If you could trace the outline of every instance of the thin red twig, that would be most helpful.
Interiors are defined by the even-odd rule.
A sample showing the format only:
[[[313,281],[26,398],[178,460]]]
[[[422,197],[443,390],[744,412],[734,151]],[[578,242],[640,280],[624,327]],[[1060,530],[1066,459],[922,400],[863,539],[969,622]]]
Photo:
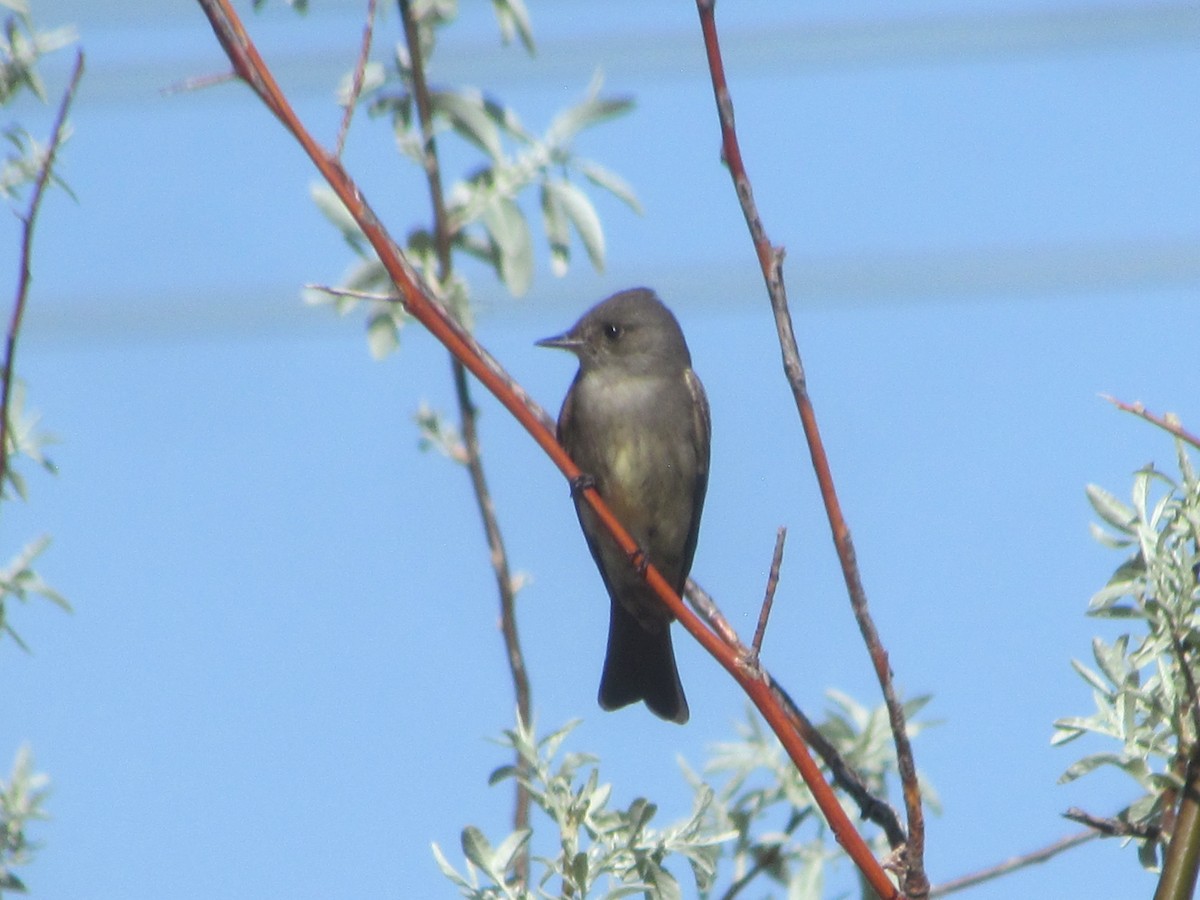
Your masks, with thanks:
[[[765,281],[777,327],[785,374],[790,383],[821,493],[853,611],[879,681],[889,715],[908,820],[908,839],[904,855],[904,891],[911,900],[921,900],[928,894],[928,880],[924,870],[924,825],[920,791],[903,708],[895,693],[888,656],[870,614],[851,535],[842,512],[807,386],[789,309],[782,272],[783,249],[772,246],[757,209],[735,129],[733,106],[723,64],[715,18],[715,0],[696,0],[722,136],[722,156],[727,165],[746,220]]]
[[[752,643],[752,651],[756,659],[761,651],[761,647],[779,579],[784,546],[787,530],[785,526],[780,526],[777,531],[776,541],[766,586],[765,593]]]
[[[549,416],[511,378],[488,352],[429,294],[338,159],[323,149],[301,125],[227,0],[198,0],[223,48],[237,72],[294,137],[356,221],[397,288],[406,312],[426,327],[434,337],[444,344],[520,423],[570,482],[576,481],[583,474],[557,442]],[[647,582],[685,628],[739,684],[778,737],[800,773],[837,838],[872,887],[884,900],[896,900],[898,892],[826,783],[800,735],[791,724],[760,667],[734,650],[704,625],[651,564],[643,572]],[[620,548],[632,556],[639,548],[594,489],[588,488],[582,494]]]
[[[354,112],[363,88],[366,67],[369,59],[376,16],[377,0],[368,0],[368,5],[359,54],[353,74],[351,89],[345,105],[342,119],[336,141],[336,155],[340,158],[343,153],[346,140]]]
[[[1148,411],[1141,402],[1128,403],[1106,394],[1100,394],[1101,398],[1111,403],[1119,409],[1141,417],[1194,447],[1200,450],[1200,438],[1184,429],[1179,421],[1171,414],[1158,416]]]
[[[17,286],[6,338],[2,378],[4,383],[0,387],[0,492],[7,480],[9,467],[9,416],[14,370],[16,348],[32,278],[32,244],[36,221],[44,194],[51,177],[55,158],[63,138],[67,115],[84,71],[84,53],[80,50],[77,54],[70,78],[59,105],[51,132],[51,136],[32,191],[26,213],[22,218],[22,234]]]

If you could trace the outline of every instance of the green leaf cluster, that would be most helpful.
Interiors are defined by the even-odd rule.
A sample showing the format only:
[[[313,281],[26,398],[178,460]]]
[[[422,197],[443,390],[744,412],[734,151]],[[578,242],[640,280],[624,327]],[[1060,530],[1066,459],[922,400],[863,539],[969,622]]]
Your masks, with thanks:
[[[48,818],[42,805],[48,793],[49,780],[46,775],[34,772],[32,754],[26,745],[17,751],[9,781],[0,781],[0,897],[5,891],[25,893],[26,887],[13,871],[14,867],[28,864],[37,846],[28,840],[26,828],[30,822]]]
[[[752,709],[747,711],[747,720],[739,729],[739,740],[718,745],[704,768],[705,777],[721,780],[712,809],[720,812],[721,822],[736,831],[736,839],[724,848],[729,852],[731,877],[742,884],[762,875],[787,891],[787,896],[796,900],[820,900],[831,866],[844,859],[805,783],[773,733],[766,729]],[[827,692],[831,706],[818,729],[876,797],[885,797],[890,782],[897,780],[895,756],[886,707],[867,708],[839,691]],[[923,695],[904,704],[910,738],[932,723],[918,723],[915,718],[931,698]],[[936,811],[940,806],[931,786],[922,782],[922,792],[927,804]],[[876,833],[870,841],[879,857],[888,852],[884,835]],[[849,798],[841,799],[852,818],[859,813]],[[696,790],[703,782],[695,774],[688,774]],[[875,896],[864,884],[863,897]]]
[[[449,252],[480,260],[514,297],[526,294],[534,279],[536,243],[529,206],[536,196],[539,223],[553,273],[562,276],[569,268],[574,240],[578,240],[593,268],[603,269],[607,244],[600,218],[585,185],[609,193],[639,213],[641,208],[632,189],[619,175],[576,153],[574,143],[581,132],[632,109],[630,98],[603,95],[603,81],[598,72],[579,102],[556,115],[541,134],[526,129],[516,111],[498,99],[474,87],[429,84],[429,100],[434,140],[439,150],[435,161],[418,117],[413,67],[406,45],[401,41],[386,64],[375,60],[366,65],[359,101],[372,117],[389,120],[397,149],[423,172],[442,159],[442,141],[453,136],[477,161],[463,177],[445,181],[445,218]],[[408,233],[404,248],[411,263],[459,320],[470,327],[470,291],[467,282],[454,271],[444,272],[433,224],[416,226]],[[391,291],[390,279],[340,203],[324,188],[313,188],[315,202],[360,258],[346,277],[346,287],[358,293]],[[459,7],[451,0],[412,2],[425,73],[432,72],[438,32],[456,18]],[[396,349],[406,317],[397,303],[377,299],[369,301],[368,332],[371,351],[378,358]],[[518,39],[531,54],[534,48],[528,13],[521,0],[493,0],[503,40]],[[353,72],[345,75],[339,91],[342,104],[352,102]],[[352,296],[332,299],[340,313],[358,305]]]
[[[42,57],[75,42],[76,34],[73,28],[65,27],[52,30],[38,30],[32,23],[29,6],[25,0],[0,0],[0,5],[12,11],[4,18],[0,40],[0,106],[7,106],[27,91],[44,103],[46,99],[45,89],[36,65]],[[0,194],[10,201],[18,199],[21,188],[34,181],[44,162],[47,149],[16,122],[8,122],[3,124],[3,138],[9,149],[0,166]]]
[[[1149,465],[1135,473],[1129,504],[1095,484],[1087,488],[1088,501],[1105,526],[1092,525],[1093,536],[1105,546],[1128,552],[1105,586],[1090,599],[1089,615],[1130,624],[1130,630],[1110,642],[1095,637],[1092,648],[1094,667],[1074,660],[1072,666],[1092,690],[1096,713],[1085,717],[1066,717],[1056,721],[1052,743],[1064,744],[1086,734],[1100,735],[1116,748],[1090,754],[1074,762],[1060,779],[1066,783],[1104,766],[1114,767],[1134,779],[1142,795],[1118,817],[1149,836],[1138,840],[1143,865],[1156,867],[1161,844],[1170,835],[1162,833],[1179,798],[1187,761],[1197,743],[1200,723],[1200,619],[1196,613],[1200,602],[1200,483],[1184,442],[1175,440],[1179,478],[1173,478]]]
[[[693,793],[692,811],[683,821],[659,830],[649,826],[657,806],[640,797],[623,809],[611,808],[612,787],[601,782],[597,758],[583,753],[559,753],[574,723],[540,739],[523,726],[505,733],[501,745],[516,751],[520,763],[503,766],[491,774],[491,785],[514,778],[529,787],[534,807],[543,813],[553,853],[532,854],[537,868],[523,888],[512,877],[512,864],[535,836],[530,828],[513,832],[494,845],[477,827],[466,827],[460,836],[466,865],[458,870],[436,844],[432,850],[442,872],[467,898],[523,898],[556,896],[678,898],[684,889],[666,865],[672,858],[690,867],[697,897],[732,897],[759,876],[785,888],[790,899],[819,900],[831,864],[842,856],[801,778],[775,738],[750,709],[737,740],[715,746],[702,776],[680,761]],[[867,709],[844,694],[830,693],[832,708],[820,729],[879,797],[896,772],[885,707]],[[926,726],[912,722],[929,698],[920,697],[906,704],[912,736]],[[887,850],[881,834],[873,839],[880,856]],[[925,795],[936,810],[937,799],[927,787]],[[706,778],[722,782],[715,789]],[[873,895],[864,884],[863,897]]]
[[[541,873],[524,888],[514,882],[509,868],[533,833],[529,829],[513,832],[494,848],[478,828],[466,827],[461,837],[466,866],[460,873],[435,843],[432,850],[442,872],[469,898],[521,898],[559,896],[616,898],[636,895],[665,900],[676,900],[684,894],[675,876],[665,866],[671,857],[687,860],[700,893],[713,884],[720,845],[734,836],[730,829],[714,828],[713,791],[700,789],[689,818],[660,830],[649,825],[658,810],[654,803],[639,797],[622,810],[609,807],[613,787],[600,781],[597,758],[584,753],[558,753],[577,721],[541,739],[523,725],[504,733],[501,745],[516,751],[523,765],[506,765],[494,771],[489,780],[492,785],[515,778],[528,787],[533,804],[558,832],[553,853],[532,856]]]

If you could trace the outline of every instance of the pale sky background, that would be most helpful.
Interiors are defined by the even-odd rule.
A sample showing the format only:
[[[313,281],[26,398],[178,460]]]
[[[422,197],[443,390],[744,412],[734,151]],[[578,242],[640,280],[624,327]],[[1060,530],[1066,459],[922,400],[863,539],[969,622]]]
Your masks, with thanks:
[[[494,586],[464,471],[417,448],[416,407],[452,408],[446,353],[414,327],[385,363],[370,361],[360,320],[302,306],[300,284],[338,279],[351,256],[308,199],[314,171],[270,116],[238,85],[164,98],[160,87],[225,68],[214,37],[194,4],[41,0],[34,11],[42,25],[77,24],[89,62],[62,168],[79,201],[55,193],[42,211],[29,320],[17,365],[56,445],[57,479],[30,472],[31,503],[6,506],[0,537],[5,554],[42,531],[55,537],[40,569],[76,608],[69,616],[42,602],[9,610],[32,655],[0,643],[0,770],[25,740],[53,780],[52,819],[32,831],[46,846],[23,874],[36,898],[455,897],[432,860],[431,840],[459,863],[458,831],[469,823],[499,837],[510,819],[511,787],[487,788],[487,775],[508,758],[488,740],[510,724],[513,699],[496,624]],[[1181,3],[722,2],[718,7],[743,149],[770,237],[788,249],[786,271],[811,388],[870,598],[902,691],[935,694],[915,754],[946,808],[928,820],[928,870],[936,883],[1073,833],[1059,814],[1073,804],[1111,815],[1136,796],[1132,783],[1103,773],[1063,788],[1055,780],[1087,747],[1050,748],[1053,719],[1092,712],[1090,690],[1069,668],[1109,626],[1084,617],[1087,601],[1121,559],[1089,538],[1088,482],[1127,496],[1133,469],[1175,459],[1165,436],[1097,399],[1103,391],[1200,424],[1197,293],[1200,271],[1200,6]],[[807,711],[820,718],[830,687],[874,705],[879,696],[845,599],[747,235],[724,167],[693,2],[530,3],[540,56],[500,48],[490,4],[468,1],[434,61],[437,82],[489,84],[537,131],[602,68],[610,91],[635,96],[636,112],[583,135],[578,150],[619,172],[638,190],[645,216],[602,199],[610,265],[553,279],[542,250],[533,291],[518,301],[478,278],[479,337],[545,407],[556,409],[574,371],[570,358],[533,347],[613,290],[651,284],[679,316],[713,407],[714,451],[709,497],[694,572],[745,635],[753,630],[777,525],[791,529],[764,661]],[[678,758],[695,765],[744,718],[744,700],[720,668],[682,634],[675,640],[693,721],[679,729],[637,707],[605,715],[595,705],[608,606],[559,474],[491,398],[479,391],[486,460],[514,568],[531,577],[519,603],[540,729],[584,717],[567,749],[599,753],[617,805],[653,796],[663,827],[690,810]],[[331,141],[338,123],[332,91],[357,52],[363,3],[315,1],[307,19],[277,8],[247,24],[312,129]],[[1127,899],[1153,891],[1131,848],[1100,841],[969,895]],[[346,163],[398,235],[428,215],[422,180],[393,153],[386,125],[359,118]],[[0,231],[5,273],[13,271],[15,225]],[[36,134],[48,130],[50,110],[18,110]],[[379,47],[397,40],[395,11],[386,3]],[[64,82],[66,54],[46,67],[51,90]]]

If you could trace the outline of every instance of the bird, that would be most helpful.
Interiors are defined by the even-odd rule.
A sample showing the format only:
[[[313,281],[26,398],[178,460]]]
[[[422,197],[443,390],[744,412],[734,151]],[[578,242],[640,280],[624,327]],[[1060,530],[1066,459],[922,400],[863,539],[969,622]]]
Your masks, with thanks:
[[[577,356],[579,368],[564,400],[557,424],[558,439],[584,476],[572,489],[578,520],[610,598],[610,624],[598,698],[601,709],[614,710],[642,700],[660,718],[684,725],[690,713],[676,664],[670,630],[673,614],[643,578],[644,560],[651,564],[681,596],[693,564],[709,473],[712,422],[704,388],[692,368],[690,352],[677,319],[650,288],[635,288],[618,292],[591,308],[566,333],[536,342],[538,346],[567,350]],[[642,551],[632,558],[615,543],[584,497],[581,487],[593,486]]]

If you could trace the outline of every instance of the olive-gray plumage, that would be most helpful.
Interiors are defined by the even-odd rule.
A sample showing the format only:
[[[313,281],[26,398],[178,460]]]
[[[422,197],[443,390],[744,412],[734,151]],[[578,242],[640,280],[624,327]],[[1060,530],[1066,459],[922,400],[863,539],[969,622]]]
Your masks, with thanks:
[[[558,424],[559,440],[657,570],[681,594],[693,561],[708,477],[711,435],[708,403],[701,383],[691,368],[690,354],[677,320],[651,290],[640,288],[619,292],[591,309],[566,334],[537,343],[571,351],[579,358],[579,370],[564,401]],[[599,705],[608,711],[641,700],[660,717],[683,724],[690,714],[677,671],[670,634],[671,613],[607,533],[581,494],[576,499],[576,510],[586,538],[610,596],[610,623],[607,650],[599,692]]]

